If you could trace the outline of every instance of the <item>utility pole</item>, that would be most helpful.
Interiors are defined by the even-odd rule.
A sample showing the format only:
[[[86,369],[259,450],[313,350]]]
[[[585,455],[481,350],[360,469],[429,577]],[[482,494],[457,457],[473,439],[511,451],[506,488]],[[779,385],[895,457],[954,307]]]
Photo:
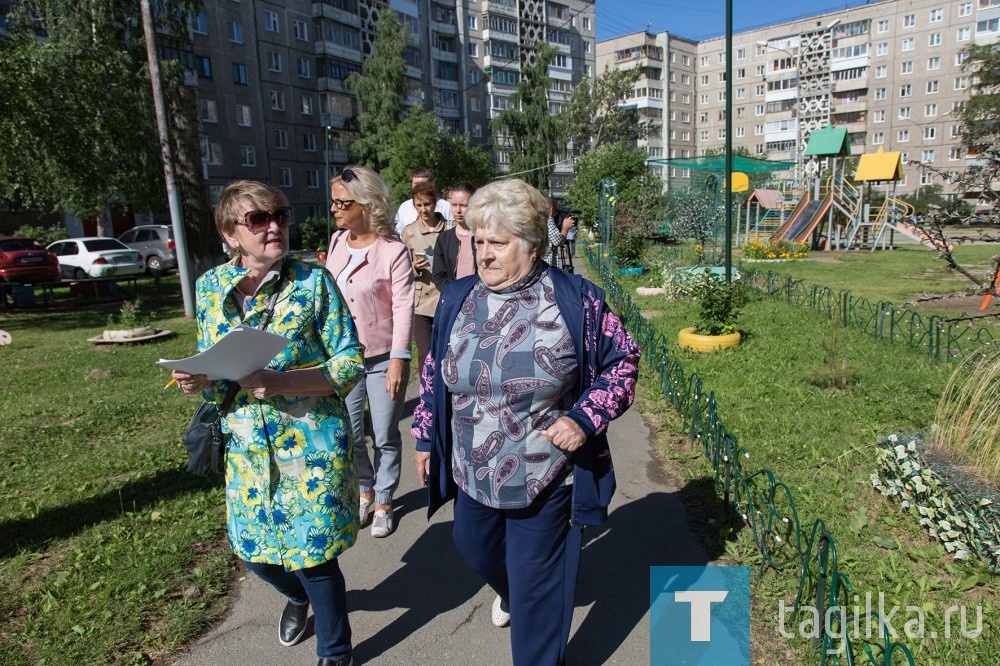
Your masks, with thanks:
[[[154,104],[170,213],[174,236],[185,316],[193,319],[195,312],[188,254],[186,244],[180,195],[175,182],[172,152],[170,143],[167,118],[163,95],[159,61],[156,50],[155,29],[149,0],[141,0],[142,17]]]

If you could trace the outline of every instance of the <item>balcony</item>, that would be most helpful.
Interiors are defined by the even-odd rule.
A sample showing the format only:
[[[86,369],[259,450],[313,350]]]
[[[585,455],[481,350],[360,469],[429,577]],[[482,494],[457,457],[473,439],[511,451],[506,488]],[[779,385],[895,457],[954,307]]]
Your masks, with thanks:
[[[517,0],[488,0],[482,3],[483,7],[484,24],[487,24],[486,17],[491,13],[516,18],[518,17]]]
[[[344,24],[359,28],[361,27],[360,17],[354,12],[350,12],[323,2],[313,2],[312,8],[313,18],[325,18],[335,20]],[[344,3],[346,5],[353,3]]]
[[[359,63],[363,62],[363,57],[360,50],[340,45],[333,42],[323,40],[315,42],[315,54],[318,56],[327,55]]]
[[[457,63],[458,61],[457,53],[453,51],[445,51],[432,46],[431,53],[432,58],[446,62]]]
[[[841,92],[864,89],[868,88],[868,76],[863,76],[851,79],[836,81],[831,82],[831,90],[834,92]]]
[[[430,26],[433,31],[446,36],[453,36],[457,35],[457,30],[454,23],[447,23],[430,20]]]
[[[335,78],[321,76],[317,78],[317,92],[336,92],[345,93],[347,92],[343,84],[343,80]]]

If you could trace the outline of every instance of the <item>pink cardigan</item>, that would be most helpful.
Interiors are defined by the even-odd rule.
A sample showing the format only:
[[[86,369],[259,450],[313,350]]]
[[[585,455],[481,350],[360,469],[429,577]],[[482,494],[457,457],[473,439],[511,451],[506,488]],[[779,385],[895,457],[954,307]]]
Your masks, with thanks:
[[[348,277],[344,297],[357,327],[360,340],[365,348],[365,359],[389,353],[391,358],[411,359],[412,321],[414,297],[414,286],[412,266],[407,247],[399,241],[380,238],[368,250],[365,257]],[[335,278],[346,268],[350,261],[347,245],[346,231],[338,231],[332,235],[325,266]]]

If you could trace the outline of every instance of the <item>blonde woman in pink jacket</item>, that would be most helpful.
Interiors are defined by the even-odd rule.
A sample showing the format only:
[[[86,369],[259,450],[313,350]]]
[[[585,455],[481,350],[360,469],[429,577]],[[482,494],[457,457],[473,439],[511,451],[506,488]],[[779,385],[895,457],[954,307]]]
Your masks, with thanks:
[[[326,267],[334,277],[355,322],[359,338],[365,349],[365,377],[345,398],[350,420],[360,487],[359,520],[363,528],[371,520],[371,535],[378,538],[385,537],[394,531],[392,499],[400,481],[402,441],[399,429],[410,365],[414,292],[413,270],[407,247],[396,238],[389,201],[390,189],[375,172],[360,166],[346,167],[331,183],[331,208],[338,230],[333,235],[328,249]],[[370,456],[366,441],[365,412],[366,401],[371,418],[373,452]]]

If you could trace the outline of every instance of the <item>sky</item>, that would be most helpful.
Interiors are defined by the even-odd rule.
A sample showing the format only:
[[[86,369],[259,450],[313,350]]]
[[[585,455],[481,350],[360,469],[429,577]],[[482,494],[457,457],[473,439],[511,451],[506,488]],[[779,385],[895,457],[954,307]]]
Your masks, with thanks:
[[[678,2],[667,0],[596,0],[596,24],[598,41],[646,30],[655,33],[665,32],[695,40],[700,40],[725,34],[725,0],[682,0]],[[829,12],[866,4],[866,0],[761,0],[732,0],[734,32]]]

